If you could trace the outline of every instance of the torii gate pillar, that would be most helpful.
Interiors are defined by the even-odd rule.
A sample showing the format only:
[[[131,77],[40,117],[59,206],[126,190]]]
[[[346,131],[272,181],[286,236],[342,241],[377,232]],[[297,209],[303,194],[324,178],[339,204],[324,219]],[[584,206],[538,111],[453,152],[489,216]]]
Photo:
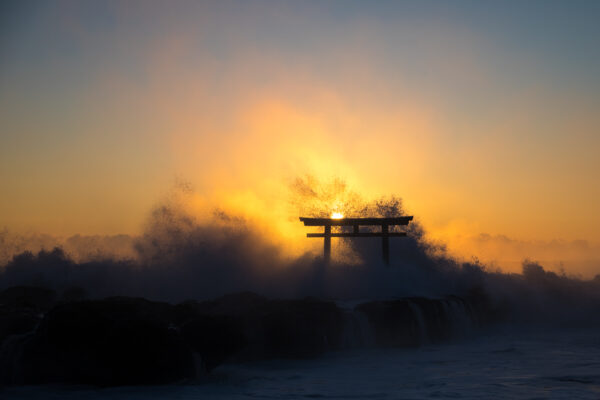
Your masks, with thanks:
[[[406,236],[406,232],[390,232],[389,227],[396,225],[407,225],[414,218],[411,216],[402,216],[404,217],[380,218],[343,218],[339,219],[327,218],[311,218],[299,217],[305,226],[324,226],[324,233],[308,233],[306,237],[320,237],[324,238],[324,259],[326,263],[330,263],[331,253],[331,237],[382,237],[382,260],[388,266],[390,262],[389,237],[401,237]],[[381,232],[360,232],[359,225],[368,226],[381,226]],[[332,226],[353,226],[353,232],[340,232],[332,233]]]
[[[328,263],[330,262],[331,254],[331,225],[325,225],[324,230],[324,260],[327,264]]]

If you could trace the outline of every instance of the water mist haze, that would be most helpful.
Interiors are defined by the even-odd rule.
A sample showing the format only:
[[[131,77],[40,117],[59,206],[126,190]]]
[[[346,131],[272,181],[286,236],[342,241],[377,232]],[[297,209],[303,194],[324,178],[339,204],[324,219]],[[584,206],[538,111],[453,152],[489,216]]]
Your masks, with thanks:
[[[598,399],[600,392],[600,87],[600,1],[454,2],[382,1],[138,1],[90,0],[41,2],[5,0],[0,7],[0,398],[220,399],[531,398]],[[304,225],[305,218],[408,218],[409,225],[389,226],[390,237],[316,237],[324,228]],[[385,233],[386,226],[360,226],[360,233]],[[331,233],[354,233],[355,226],[331,226]]]
[[[502,272],[476,261],[464,262],[449,256],[444,245],[428,240],[418,220],[408,226],[408,237],[390,240],[392,266],[386,268],[380,260],[380,241],[376,239],[358,240],[334,239],[333,264],[325,266],[320,252],[322,241],[310,242],[302,252],[291,253],[266,231],[263,224],[232,211],[213,207],[209,217],[197,217],[185,203],[192,190],[179,184],[173,194],[154,208],[146,221],[143,234],[136,236],[75,236],[63,241],[44,235],[18,238],[6,231],[1,235],[4,259],[0,280],[1,288],[19,285],[47,286],[63,292],[80,287],[87,297],[95,298],[116,295],[137,296],[174,302],[190,299],[209,299],[235,292],[250,291],[269,297],[294,298],[309,296],[334,299],[384,299],[416,296],[435,297],[476,295],[488,302],[499,312],[518,320],[557,321],[563,323],[578,321],[590,322],[589,316],[600,310],[600,278],[585,280],[549,271],[535,261],[525,260],[520,274]],[[392,196],[366,201],[341,179],[322,181],[310,176],[294,179],[289,188],[290,224],[297,228],[297,216],[327,216],[336,208],[347,216],[391,217],[407,214],[399,197]],[[301,234],[296,241],[312,241]]]

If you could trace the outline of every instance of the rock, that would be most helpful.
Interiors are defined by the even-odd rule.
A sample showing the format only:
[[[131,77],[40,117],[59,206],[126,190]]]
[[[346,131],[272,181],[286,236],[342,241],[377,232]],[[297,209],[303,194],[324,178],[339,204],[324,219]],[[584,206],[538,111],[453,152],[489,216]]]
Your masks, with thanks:
[[[0,346],[10,335],[20,335],[32,331],[38,324],[41,320],[45,312],[55,305],[56,297],[56,293],[52,290],[44,288],[38,287],[18,286],[9,288],[0,292]]]
[[[239,360],[274,358],[304,358],[317,356],[326,351],[334,350],[340,347],[343,328],[343,312],[332,302],[308,298],[297,300],[273,300],[248,292],[234,294],[225,296],[218,299],[197,304],[197,309],[202,313],[208,315],[223,315],[236,318],[240,321],[245,339],[246,345],[241,353],[236,356]]]
[[[243,330],[242,319],[233,312],[228,315],[210,313],[208,309],[215,308],[215,304],[191,302],[174,305],[137,298],[114,297],[101,300],[77,301],[59,304],[49,311],[40,322],[41,314],[32,321],[25,319],[20,329],[13,328],[11,333],[30,333],[19,336],[14,335],[0,353],[0,380],[5,383],[16,384],[73,383],[91,384],[103,386],[170,383],[194,377],[199,373],[209,372],[228,358],[241,350],[246,342]],[[194,363],[198,358],[202,361],[201,370]]]
[[[298,358],[312,357],[340,348],[344,321],[342,311],[332,302],[321,301],[312,299],[286,300],[273,301],[269,303],[259,321],[263,331],[262,340],[266,357]]]
[[[342,348],[350,314],[361,329],[369,332],[368,345],[407,347],[446,340],[466,331],[488,307],[480,295],[474,294],[468,299],[451,296],[443,299],[407,298],[388,301],[372,301],[358,305],[352,314],[341,310],[335,303],[311,298],[292,300],[272,300],[248,292],[235,294],[204,302],[188,301],[176,305],[137,298],[122,297],[77,301],[86,294],[74,289],[62,296],[63,303],[56,303],[56,295],[47,289],[19,287],[0,292],[0,340],[4,340],[0,353],[0,382],[14,384],[74,383],[106,386],[172,383],[207,373],[229,359],[244,360],[315,357],[325,352]],[[363,338],[352,343],[367,345]]]
[[[0,306],[3,308],[9,307],[15,309],[30,309],[38,311],[43,311],[48,310],[54,306],[56,302],[56,293],[54,290],[41,287],[23,286],[17,286],[15,287],[8,288],[0,292]]]
[[[48,313],[30,340],[24,344],[21,377],[22,383],[31,384],[54,383],[79,383],[100,385],[151,384],[167,383],[191,377],[195,375],[192,352],[175,329],[170,329],[168,321],[164,319],[165,309],[170,305],[163,303],[153,303],[142,299],[115,298],[98,301],[74,302],[58,306]]]
[[[468,301],[456,296],[449,296],[442,299],[416,298],[407,298],[388,301],[376,301],[364,303],[356,307],[356,311],[365,314],[374,333],[376,344],[382,346],[405,347],[417,346],[426,343],[434,343],[470,334],[479,324],[478,314]]]
[[[215,315],[200,315],[185,323],[181,328],[181,332],[186,343],[196,352],[201,356],[202,368],[205,372],[209,372],[233,355],[240,351],[244,346],[246,341],[242,328],[242,324],[239,318],[229,316]]]
[[[412,310],[408,301],[404,300],[384,301],[376,301],[360,304],[354,310],[364,313],[367,317],[369,324],[375,335],[376,344],[380,346],[389,346],[402,347],[417,346],[419,343],[419,329],[418,322]]]

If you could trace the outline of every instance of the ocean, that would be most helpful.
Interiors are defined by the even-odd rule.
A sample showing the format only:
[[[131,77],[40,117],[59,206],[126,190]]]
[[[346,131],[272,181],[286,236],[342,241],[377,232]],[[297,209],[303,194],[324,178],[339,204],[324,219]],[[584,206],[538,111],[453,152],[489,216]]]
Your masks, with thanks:
[[[191,381],[161,386],[132,386],[105,388],[55,385],[11,387],[0,390],[0,398],[7,399],[204,399],[417,399],[442,398],[477,399],[600,399],[600,333],[599,329],[525,328],[498,326],[472,337],[440,344],[427,344],[414,348],[374,348],[350,349],[329,353],[319,358],[304,360],[275,360],[224,364],[210,374]]]

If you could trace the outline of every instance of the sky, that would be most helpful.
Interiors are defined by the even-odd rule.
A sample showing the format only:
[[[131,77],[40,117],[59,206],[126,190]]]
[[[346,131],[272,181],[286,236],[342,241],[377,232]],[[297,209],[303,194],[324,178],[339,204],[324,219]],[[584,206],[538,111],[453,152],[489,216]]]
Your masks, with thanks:
[[[339,177],[366,198],[392,194],[402,197],[407,210],[418,218],[432,238],[445,241],[453,252],[489,260],[507,258],[514,264],[529,252],[536,258],[552,260],[558,269],[568,257],[581,259],[587,267],[573,272],[600,273],[600,45],[600,2],[594,1],[389,1],[238,1],[191,2],[181,1],[4,1],[0,9],[0,228],[14,232],[41,232],[55,235],[140,234],[150,209],[169,194],[174,183],[185,182],[193,189],[192,207],[199,213],[218,207],[272,223],[288,240],[303,240],[303,227],[288,228],[298,220],[287,205],[290,185],[297,177],[309,175],[325,180]]]

